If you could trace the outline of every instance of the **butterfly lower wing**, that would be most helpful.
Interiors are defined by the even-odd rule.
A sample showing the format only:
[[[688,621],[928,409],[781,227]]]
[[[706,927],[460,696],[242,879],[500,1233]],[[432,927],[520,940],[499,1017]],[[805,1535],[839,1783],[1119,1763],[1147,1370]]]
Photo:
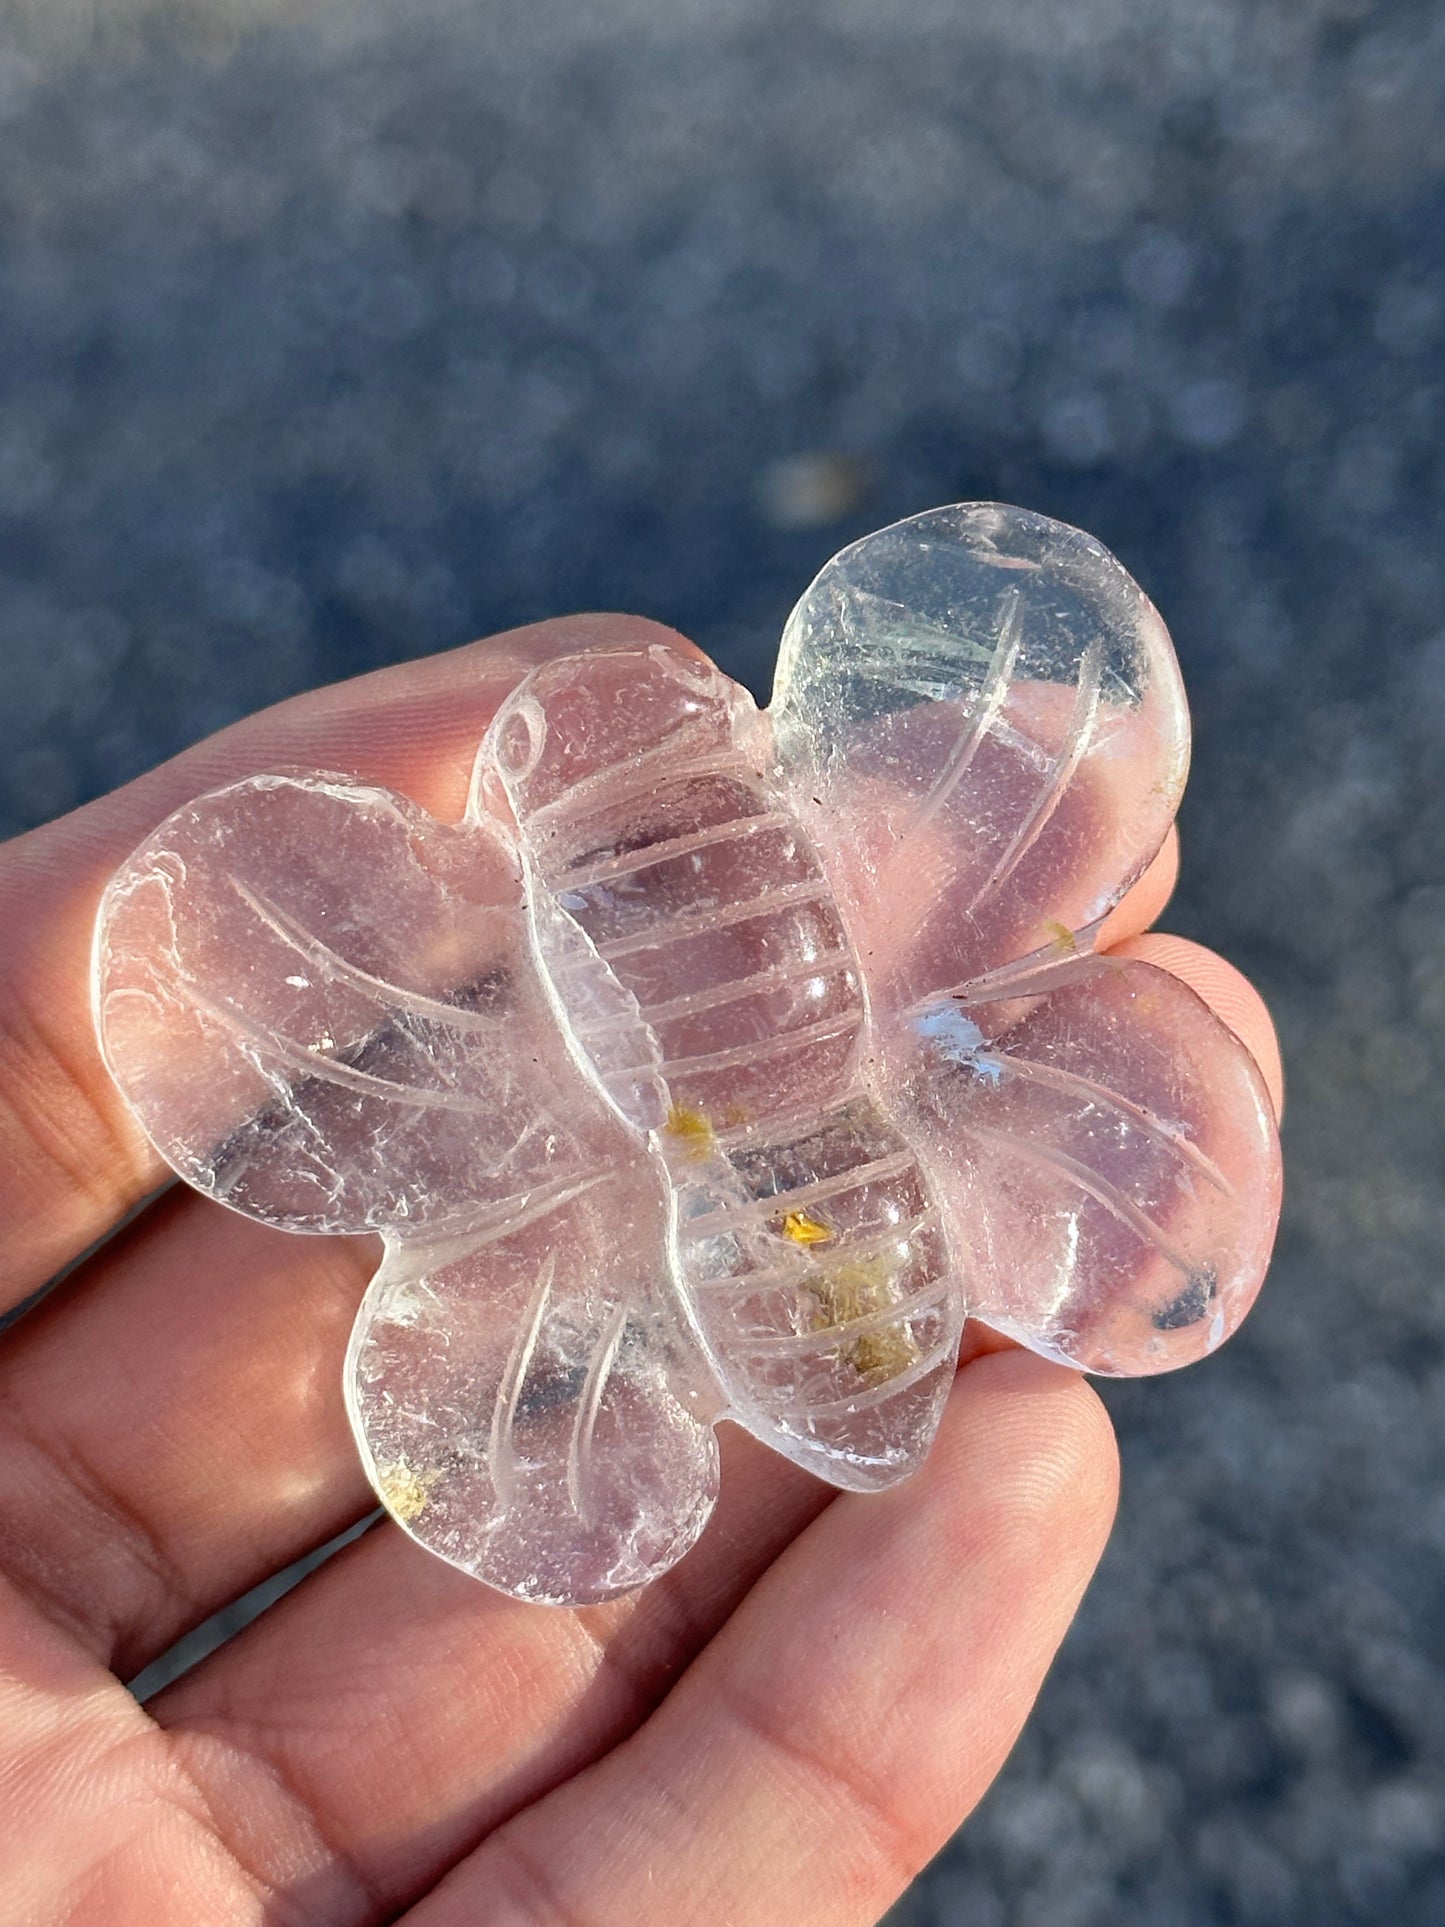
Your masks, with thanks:
[[[677,1315],[669,1280],[649,1274],[643,1254],[665,1250],[665,1199],[652,1161],[637,1149],[550,1199],[516,1202],[502,1231],[454,1241],[450,1248],[410,1245],[391,1248],[358,1314],[347,1363],[347,1403],[370,1477],[394,1518],[427,1549],[500,1591],[535,1602],[583,1605],[638,1587],[673,1565],[696,1539],[712,1509],[717,1486],[716,1391],[693,1338]]]
[[[969,1283],[970,1309],[987,1323],[1052,1356],[1096,1372],[1129,1376],[1173,1369],[1211,1351],[1237,1328],[1257,1293],[1269,1254],[1280,1198],[1279,1148],[1270,1101],[1249,1052],[1190,989],[1152,964],[1104,957],[1087,960],[1051,993],[971,1005],[943,999],[917,1022],[891,1032],[892,1074],[908,1094],[906,1129],[924,1152],[945,1197]]]

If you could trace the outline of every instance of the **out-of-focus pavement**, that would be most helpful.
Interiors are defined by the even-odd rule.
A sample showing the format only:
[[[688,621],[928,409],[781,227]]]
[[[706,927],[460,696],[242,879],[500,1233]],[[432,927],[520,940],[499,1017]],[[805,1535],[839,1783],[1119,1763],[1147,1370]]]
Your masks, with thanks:
[[[898,1921],[977,1927],[1205,1927],[1206,1923],[1436,1927],[1445,1919],[1445,570],[1441,509],[1445,381],[1445,17],[1432,4],[1245,0],[595,0],[197,0],[191,8],[0,1],[0,537],[0,821],[14,830],[112,784],[236,714],[315,682],[572,606],[626,606],[675,622],[763,687],[781,616],[825,555],[863,529],[944,499],[1012,498],[1092,528],[1141,576],[1171,622],[1197,706],[1198,742],[1173,927],[1216,943],[1255,974],[1278,1010],[1290,1077],[1288,1204],[1273,1282],[1245,1334],[1204,1370],[1107,1393],[1124,1439],[1124,1511],[1106,1564],[1018,1754],[973,1823],[899,1907]]]

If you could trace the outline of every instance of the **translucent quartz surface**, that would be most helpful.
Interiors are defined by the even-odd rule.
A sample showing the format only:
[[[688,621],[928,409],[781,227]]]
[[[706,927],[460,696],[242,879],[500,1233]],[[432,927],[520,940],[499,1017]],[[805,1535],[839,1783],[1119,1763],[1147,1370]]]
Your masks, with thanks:
[[[1096,928],[1160,849],[1188,772],[1188,715],[1172,647],[1158,614],[1120,564],[1090,536],[1017,509],[984,504],[937,509],[854,544],[825,568],[788,620],[771,713],[778,759],[794,807],[821,849],[858,948],[871,996],[880,1093],[940,1187],[973,1314],[1039,1350],[1101,1373],[1154,1373],[1202,1356],[1236,1328],[1262,1282],[1280,1204],[1278,1144],[1268,1097],[1245,1050],[1189,990],[1157,969],[1092,956]]]
[[[857,958],[821,856],[769,774],[768,732],[743,691],[683,652],[656,647],[556,662],[537,670],[501,709],[479,759],[479,790],[499,789],[514,812],[534,902],[552,906],[587,946],[553,955],[544,921],[538,948],[568,1026],[601,1087],[637,1126],[651,1131],[675,1194],[677,1281],[736,1417],[790,1456],[838,1484],[863,1489],[889,1484],[916,1466],[930,1443],[953,1372],[964,1307],[928,1172],[869,1089],[868,1013]],[[611,1041],[624,1032],[634,1044],[620,1070]]]
[[[386,1253],[357,1318],[346,1371],[348,1403],[369,1475],[393,1515],[424,1545],[502,1590],[545,1601],[594,1599],[637,1585],[681,1556],[705,1522],[715,1494],[717,1390],[677,1304],[667,1265],[668,1196],[653,1157],[576,1070],[533,963],[514,856],[494,824],[440,825],[400,797],[335,776],[265,776],[204,797],[165,822],[114,879],[102,910],[97,957],[98,1007],[107,1059],[159,1149],[196,1188],[265,1222],[311,1232],[382,1232]]]
[[[1262,1278],[1278,1206],[1278,1143],[1258,1073],[1233,1036],[1174,978],[1091,952],[1099,922],[1160,847],[1185,778],[1188,722],[1161,621],[1120,566],[1087,536],[1018,510],[982,505],[936,511],[857,543],[826,568],[788,622],[772,712],[687,652],[651,644],[545,664],[507,699],[480,749],[466,821],[452,827],[349,777],[267,775],[199,800],[160,827],[111,884],[97,931],[97,1012],[108,1063],[159,1149],[198,1188],[266,1222],[308,1231],[381,1232],[386,1255],[359,1314],[347,1367],[348,1404],[376,1490],[413,1537],[467,1571],[523,1598],[582,1601],[625,1590],[673,1563],[704,1525],[717,1483],[713,1423],[725,1414],[836,1485],[876,1490],[915,1469],[935,1434],[968,1313],[1051,1355],[1099,1372],[1150,1373],[1198,1358],[1235,1329]]]

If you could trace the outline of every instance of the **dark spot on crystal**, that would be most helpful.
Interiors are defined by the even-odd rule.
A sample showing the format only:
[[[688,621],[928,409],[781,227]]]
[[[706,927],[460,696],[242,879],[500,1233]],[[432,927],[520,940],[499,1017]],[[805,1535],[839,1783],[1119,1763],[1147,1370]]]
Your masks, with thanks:
[[[581,1394],[588,1376],[586,1364],[537,1374],[529,1378],[521,1390],[516,1403],[516,1417],[522,1419],[572,1405]]]
[[[210,1160],[213,1187],[223,1196],[230,1195],[257,1152],[284,1130],[295,1127],[298,1113],[318,1123],[331,1112],[355,1106],[355,1094],[334,1089],[322,1075],[301,1074],[290,1085],[290,1099],[273,1098],[240,1124],[215,1150]],[[389,1017],[353,1043],[325,1054],[329,1061],[381,1078],[396,1074],[398,1082],[407,1081],[400,1068],[415,1059],[417,1020],[404,1013]],[[513,992],[513,975],[503,966],[496,964],[471,981],[438,994],[435,1001],[453,1006],[460,1012],[487,1014],[504,1012]]]
[[[1152,1314],[1152,1322],[1159,1331],[1169,1331],[1187,1328],[1203,1319],[1218,1294],[1217,1275],[1212,1267],[1205,1267],[1191,1274],[1178,1294]]]
[[[505,1009],[510,1000],[513,987],[511,974],[505,967],[498,965],[490,968],[470,983],[459,986],[444,997],[443,1001],[470,1012],[488,1014]]]

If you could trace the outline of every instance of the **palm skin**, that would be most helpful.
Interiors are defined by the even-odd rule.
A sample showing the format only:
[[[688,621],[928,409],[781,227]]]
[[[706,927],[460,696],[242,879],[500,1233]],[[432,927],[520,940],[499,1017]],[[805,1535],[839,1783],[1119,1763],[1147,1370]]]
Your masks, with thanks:
[[[70,1264],[64,1285],[0,1336],[0,1885],[5,1919],[45,1927],[230,1927],[231,1923],[597,1924],[840,1927],[875,1921],[975,1804],[1005,1759],[1104,1545],[1117,1478],[1108,1418],[1085,1381],[972,1330],[939,1443],[922,1474],[882,1497],[837,1496],[735,1430],[725,1428],[722,1500],[698,1548],[646,1592],[580,1611],[529,1607],[486,1591],[379,1524],[198,1668],[141,1708],[123,1685],[190,1625],[372,1510],[345,1421],[339,1375],[348,1327],[377,1255],[370,1240],[299,1239],[260,1227],[176,1188],[106,1235],[166,1178],[109,1084],[90,1033],[89,932],[104,881],[142,835],[181,801],[247,772],[290,765],[352,769],[407,792],[440,817],[460,814],[472,750],[500,698],[543,656],[649,632],[635,619],[577,617],[305,696],[236,726],[131,786],[0,850],[0,1306],[13,1307]],[[1278,1060],[1264,1008],[1229,967],[1178,940],[1141,935],[1172,884],[1173,844],[1111,920],[1110,941],[1185,975],[1251,1046],[1279,1103]]]

